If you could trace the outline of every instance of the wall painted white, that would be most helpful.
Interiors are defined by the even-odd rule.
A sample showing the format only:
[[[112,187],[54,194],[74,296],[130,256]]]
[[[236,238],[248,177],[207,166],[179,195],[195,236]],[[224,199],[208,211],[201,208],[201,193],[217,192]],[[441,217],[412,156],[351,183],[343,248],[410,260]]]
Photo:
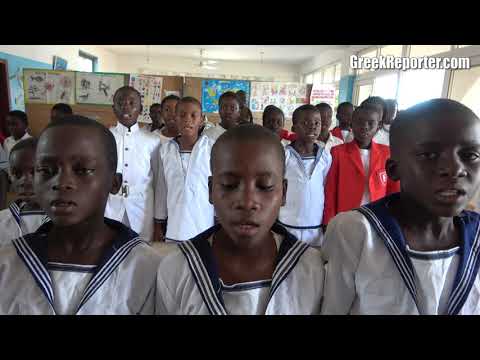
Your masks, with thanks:
[[[93,45],[0,45],[0,52],[2,52],[46,63],[53,63],[53,56],[60,56],[68,61],[68,70],[77,70],[78,54],[80,50],[92,55],[98,57],[98,71],[103,72],[117,72],[117,55],[111,52]]]
[[[147,56],[118,55],[117,62],[117,68],[118,72],[133,73],[143,73],[167,75],[179,75],[184,74],[188,76],[222,77],[229,78],[241,77],[253,80],[284,81],[296,82],[300,80],[299,66],[291,65],[272,64],[256,62],[224,61],[220,61],[214,65],[218,68],[214,70],[203,69],[198,66],[199,60],[188,58],[168,56],[154,57],[150,57],[147,64]]]

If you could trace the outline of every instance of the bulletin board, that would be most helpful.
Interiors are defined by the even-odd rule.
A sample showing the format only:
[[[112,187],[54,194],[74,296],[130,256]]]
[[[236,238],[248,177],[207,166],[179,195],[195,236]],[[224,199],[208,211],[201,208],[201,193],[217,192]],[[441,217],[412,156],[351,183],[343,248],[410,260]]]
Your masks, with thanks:
[[[250,81],[240,80],[230,80],[208,79],[202,79],[202,92],[201,97],[202,107],[202,111],[206,113],[214,113],[218,112],[218,101],[220,96],[225,92],[229,91],[236,92],[242,89],[246,94],[247,99],[249,98],[250,90]]]
[[[308,84],[284,82],[251,82],[250,110],[254,112],[263,111],[267,105],[274,105],[282,109],[286,117],[291,117],[295,109],[301,105],[309,103],[309,97],[307,85]]]
[[[162,98],[163,77],[159,76],[146,75],[138,74],[131,74],[129,84],[140,92],[142,98],[142,102],[143,108],[142,112],[138,119],[139,122],[148,123],[152,123],[149,115],[150,110],[150,106],[155,103],[160,103]]]
[[[60,103],[75,104],[75,72],[69,71],[63,71],[36,69],[23,69],[24,93],[25,103],[52,104]]]
[[[76,72],[76,83],[75,87],[76,91],[76,104],[83,104],[106,105],[113,105],[113,96],[118,89],[128,84],[129,76],[128,74],[113,73],[106,73]]]

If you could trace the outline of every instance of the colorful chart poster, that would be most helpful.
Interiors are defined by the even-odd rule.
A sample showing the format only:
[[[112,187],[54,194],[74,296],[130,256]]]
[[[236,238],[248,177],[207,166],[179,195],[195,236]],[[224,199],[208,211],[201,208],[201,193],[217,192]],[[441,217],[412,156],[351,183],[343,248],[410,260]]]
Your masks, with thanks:
[[[120,74],[98,73],[80,72],[76,72],[76,102],[80,104],[88,104],[109,105],[113,105],[113,97],[116,91],[126,83],[126,74]]]
[[[202,111],[205,113],[214,113],[218,112],[218,100],[221,95],[225,92],[230,91],[236,92],[242,89],[246,94],[246,98],[249,99],[250,89],[250,82],[243,80],[210,80],[202,80]]]
[[[139,91],[141,95],[142,99],[143,110],[141,115],[139,116],[138,121],[144,123],[152,123],[149,115],[150,110],[150,106],[155,103],[160,103],[162,99],[162,92],[163,78],[158,76],[149,75],[132,74],[130,77],[130,85]]]
[[[25,103],[39,103],[52,104],[61,103],[74,104],[75,100],[75,93],[74,88],[75,76],[75,72],[59,71],[46,71],[42,70],[24,69],[24,76]]]
[[[323,102],[327,103],[334,108],[336,101],[336,90],[334,85],[328,84],[314,84],[312,88],[310,99],[310,103],[313,105]]]
[[[307,94],[307,84],[293,83],[265,82],[251,82],[251,88],[250,107],[251,111],[262,112],[267,105],[274,105],[282,109],[286,117],[291,117],[296,108],[304,104],[308,103]]]

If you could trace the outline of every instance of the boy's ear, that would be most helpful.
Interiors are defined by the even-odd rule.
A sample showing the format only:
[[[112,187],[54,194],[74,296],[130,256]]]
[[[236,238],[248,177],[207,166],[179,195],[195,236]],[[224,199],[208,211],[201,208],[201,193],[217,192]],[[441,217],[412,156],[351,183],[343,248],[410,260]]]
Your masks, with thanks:
[[[212,192],[212,176],[209,176],[208,179],[209,198],[209,203],[213,205]]]
[[[390,158],[389,158],[386,163],[386,171],[387,175],[391,180],[396,181],[400,180],[400,178],[398,168],[398,163],[397,161]]]
[[[282,202],[281,206],[284,206],[286,203],[286,198],[288,185],[288,181],[289,180],[285,179],[283,181],[282,188],[283,186]]]
[[[110,192],[112,194],[117,194],[119,191],[121,187],[123,181],[123,177],[121,173],[116,173],[113,178],[112,182],[112,186]]]

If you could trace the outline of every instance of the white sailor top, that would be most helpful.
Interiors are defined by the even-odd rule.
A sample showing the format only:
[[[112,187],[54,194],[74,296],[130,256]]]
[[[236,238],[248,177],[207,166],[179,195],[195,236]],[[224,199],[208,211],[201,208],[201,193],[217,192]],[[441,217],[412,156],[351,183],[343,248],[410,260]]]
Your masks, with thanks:
[[[12,202],[8,208],[0,211],[0,247],[12,240],[27,234],[35,232],[38,228],[49,220],[49,218],[43,210],[30,210],[28,211],[22,210],[17,202]]]
[[[160,255],[138,236],[135,232],[118,222],[105,218],[105,223],[120,233],[112,246],[105,254],[99,264],[88,270],[89,266],[49,263],[47,259],[47,236],[53,224],[49,222],[40,227],[36,232],[19,238],[0,248],[0,286],[2,290],[0,298],[0,314],[54,315],[68,308],[76,315],[109,314],[155,314],[156,278]],[[81,271],[91,271],[88,281],[83,281],[84,277],[75,276]],[[73,296],[72,291],[77,285],[85,287],[79,296]],[[58,282],[58,271],[65,272],[62,282]],[[62,294],[73,297],[70,299],[57,299]],[[70,289],[59,288],[58,286],[69,287]],[[68,270],[72,272],[69,280]]]
[[[480,314],[480,279],[478,273],[480,262],[480,244],[479,233],[480,215],[466,210],[453,219],[460,228],[461,238],[460,249],[432,252],[422,252],[409,250],[399,224],[389,213],[388,203],[401,195],[396,193],[375,202],[363,206],[358,209],[338,214],[328,226],[322,250],[326,266],[325,295],[322,310],[322,314],[400,314],[404,315],[423,314]]]
[[[303,160],[302,156],[290,145],[285,146],[286,163],[286,173],[285,177],[288,181],[288,186],[286,200],[286,204],[280,208],[279,217],[279,223],[285,227],[302,230],[307,229],[317,229],[321,227],[323,217],[324,199],[325,199],[324,188],[325,181],[332,162],[331,153],[315,143],[316,154],[313,165],[313,171],[309,171]]]
[[[212,140],[214,143],[225,131],[226,133],[226,129],[221,126],[220,124],[215,124],[217,125],[207,128],[206,127],[202,133],[202,134],[206,136]]]
[[[273,278],[269,280],[227,286],[223,284],[219,277],[216,263],[211,246],[208,239],[222,227],[219,223],[191,240],[171,246],[168,253],[162,258],[158,271],[157,306],[157,314],[208,315],[229,315],[227,309],[238,304],[242,303],[245,308],[237,309],[236,313],[249,314],[258,314],[259,308],[265,309],[263,314],[267,315],[284,314],[319,314],[323,290],[324,271],[320,251],[309,246],[305,243],[299,241],[279,225],[274,225],[271,230],[283,238],[280,244]],[[238,296],[229,296],[226,292],[254,290],[249,295],[251,301],[239,301]],[[266,304],[262,303],[266,285],[268,288],[268,294]],[[225,301],[230,301],[229,306],[225,306]]]
[[[195,144],[189,158],[187,167],[185,169],[186,161],[182,161],[182,156],[177,140],[173,139],[161,146],[159,160],[159,174],[155,189],[155,219],[167,222],[167,228],[166,239],[173,241],[184,241],[192,238],[214,225],[214,207],[209,201],[208,178],[211,174],[210,167],[210,155],[213,143],[207,136],[201,135]]]

